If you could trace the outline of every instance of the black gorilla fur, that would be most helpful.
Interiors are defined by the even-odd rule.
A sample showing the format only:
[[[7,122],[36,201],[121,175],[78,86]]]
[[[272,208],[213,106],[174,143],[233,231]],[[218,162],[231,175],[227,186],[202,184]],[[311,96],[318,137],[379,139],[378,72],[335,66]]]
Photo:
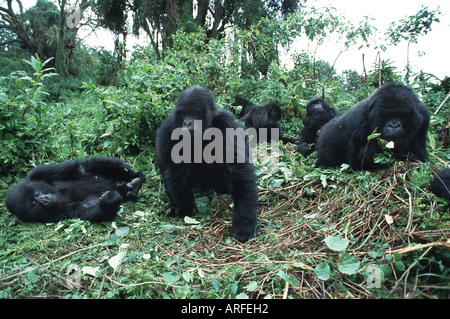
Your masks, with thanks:
[[[426,148],[426,137],[430,116],[428,110],[418,98],[411,88],[401,84],[388,83],[378,89],[369,97],[358,104],[346,113],[335,118],[322,127],[317,144],[318,159],[315,166],[337,166],[347,162],[354,170],[378,168],[380,164],[374,163],[374,155],[383,152],[377,139],[368,140],[368,136],[376,132],[380,133],[380,139],[394,142],[393,154],[395,158],[403,160],[410,158],[423,162],[428,161],[428,154]]]
[[[157,163],[171,204],[165,212],[166,216],[192,216],[195,206],[193,190],[197,188],[201,190],[211,189],[220,194],[231,194],[234,204],[234,212],[232,222],[234,229],[234,237],[240,241],[246,241],[254,236],[257,228],[257,218],[256,207],[258,195],[255,170],[253,165],[250,161],[246,151],[244,163],[236,163],[238,149],[234,146],[234,161],[228,164],[225,159],[208,163],[202,158],[200,162],[188,162],[175,163],[171,156],[172,149],[179,141],[171,139],[171,135],[174,130],[182,127],[188,130],[192,139],[195,134],[194,120],[201,120],[203,130],[210,128],[218,128],[222,134],[224,149],[226,142],[227,128],[244,130],[243,126],[235,121],[231,113],[217,108],[213,96],[209,90],[199,87],[192,87],[180,93],[175,107],[166,120],[162,123],[157,132]],[[244,137],[245,151],[249,149],[247,141]],[[202,152],[204,150],[206,142],[203,140]],[[225,158],[225,149],[223,154]]]
[[[115,218],[122,202],[130,200],[135,200],[145,178],[143,173],[133,171],[132,167],[117,158],[111,157],[93,157],[56,164],[40,165],[34,168],[28,175],[26,181],[13,187],[8,193],[6,199],[6,205],[10,212],[25,222],[55,222],[65,218],[78,218],[96,222],[111,220]],[[115,184],[122,181],[126,183],[121,185]]]
[[[433,179],[431,185],[433,193],[437,196],[446,199],[450,206],[450,168],[446,168],[436,173],[436,175]]]
[[[301,131],[301,136],[297,146],[297,152],[301,153],[305,157],[315,151],[315,144],[318,136],[318,132],[322,127],[324,125],[339,114],[337,110],[329,105],[324,99],[316,98],[309,101],[306,107],[306,114],[302,121],[303,123],[303,127]]]
[[[278,129],[278,138],[285,143],[295,143],[296,139],[285,137],[279,126],[278,122],[282,116],[280,107],[273,103],[269,103],[262,106],[258,106],[246,99],[241,97],[235,97],[235,101],[231,106],[243,106],[241,111],[238,115],[233,107],[231,110],[237,117],[243,120],[245,124],[245,128],[254,128],[259,134],[259,128],[267,129],[267,139],[262,139],[257,133],[257,143],[270,141],[274,139],[271,134],[271,129]]]

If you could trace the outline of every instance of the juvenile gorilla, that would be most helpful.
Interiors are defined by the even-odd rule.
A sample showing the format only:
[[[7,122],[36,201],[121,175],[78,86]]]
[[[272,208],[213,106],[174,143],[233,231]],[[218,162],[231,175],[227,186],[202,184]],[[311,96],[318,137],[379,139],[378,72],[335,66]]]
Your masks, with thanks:
[[[197,188],[201,190],[211,189],[220,194],[231,194],[234,202],[234,212],[232,222],[235,232],[233,237],[243,242],[253,237],[257,228],[256,207],[258,194],[254,167],[248,156],[248,143],[244,135],[242,141],[245,147],[245,152],[239,152],[237,138],[233,137],[234,145],[225,145],[231,140],[227,134],[233,134],[234,129],[239,129],[243,132],[244,128],[234,120],[232,114],[216,107],[213,96],[209,90],[199,87],[192,87],[180,93],[175,107],[166,120],[162,123],[157,132],[157,163],[171,204],[165,212],[165,216],[192,216],[195,206],[193,190]],[[195,140],[201,134],[201,149],[192,148],[193,152],[186,162],[173,157],[174,146],[181,142],[172,139],[173,133],[181,128],[186,131],[194,146]],[[214,161],[207,161],[198,153],[204,151],[210,141],[205,139],[206,130],[211,128],[218,129],[221,136],[217,137],[219,144],[223,146],[222,157]],[[231,156],[231,160],[226,159],[227,149]],[[244,160],[238,161],[238,157],[243,156]],[[216,149],[216,155],[221,152]]]
[[[433,179],[431,184],[433,193],[437,196],[446,199],[449,204],[449,208],[450,206],[450,168],[446,168],[436,173],[436,175]]]
[[[115,218],[122,202],[135,199],[146,177],[143,173],[133,171],[132,167],[117,158],[111,157],[104,158],[100,157],[93,157],[79,160],[65,162],[57,164],[40,165],[34,168],[28,175],[26,181],[13,187],[8,193],[6,199],[6,205],[10,212],[24,222],[54,222],[67,218],[78,218],[95,222],[111,220]],[[121,181],[125,181],[121,186],[115,183]]]
[[[245,124],[245,128],[254,128],[257,133],[257,143],[266,142],[270,141],[274,138],[271,133],[271,128],[278,130],[278,138],[285,143],[296,143],[295,139],[284,136],[279,126],[278,122],[281,118],[281,110],[279,106],[273,103],[269,103],[262,106],[257,106],[245,98],[240,97],[236,97],[232,106],[242,106],[242,109],[240,113],[235,116],[242,119]],[[267,137],[265,138],[260,134],[259,128],[266,129]],[[232,112],[235,113],[235,111],[232,107]]]
[[[338,111],[334,108],[328,105],[326,101],[320,98],[316,98],[309,101],[306,107],[306,115],[302,121],[304,126],[301,132],[301,136],[297,148],[297,152],[301,153],[305,157],[315,151],[315,144],[317,139],[318,133],[322,126],[329,122],[330,120],[338,115]]]
[[[368,136],[374,133],[381,133],[380,138],[389,142],[393,142],[394,147],[392,151],[395,158],[402,160],[409,158],[423,162],[428,161],[428,154],[426,148],[426,136],[430,118],[428,110],[420,101],[412,89],[401,84],[389,83],[379,88],[369,97],[358,104],[346,113],[333,119],[322,127],[318,140],[317,147],[318,158],[315,166],[338,166],[346,162],[355,170],[376,168],[380,165],[374,162],[374,156],[383,152],[377,139],[368,140]]]

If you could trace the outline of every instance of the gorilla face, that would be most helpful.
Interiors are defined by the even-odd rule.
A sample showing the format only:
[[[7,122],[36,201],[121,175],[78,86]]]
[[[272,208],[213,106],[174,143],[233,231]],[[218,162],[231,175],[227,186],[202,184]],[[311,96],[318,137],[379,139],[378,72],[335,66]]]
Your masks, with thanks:
[[[309,106],[309,110],[307,107],[307,112],[310,113],[323,113],[325,111],[324,108],[321,103],[317,103]]]
[[[212,122],[215,106],[214,98],[210,92],[197,87],[192,87],[186,90],[181,93],[177,100],[175,109],[174,110],[175,123],[176,127],[188,129],[192,133],[195,127],[195,121],[201,121],[203,130],[204,130],[212,126]]]
[[[369,114],[368,119],[371,124],[372,130],[381,133],[381,139],[394,142],[394,153],[397,150],[401,152],[411,144],[412,139],[417,133],[423,121],[423,116],[418,111],[415,106],[421,103],[415,95],[404,96],[400,95],[384,94],[378,98],[374,98],[373,103],[369,105]]]
[[[6,205],[10,211],[14,211],[17,216],[26,222],[30,211],[47,221],[47,217],[54,215],[54,212],[62,210],[64,201],[63,195],[56,189],[46,182],[40,181],[36,181],[30,182],[20,184],[11,189],[6,201]]]

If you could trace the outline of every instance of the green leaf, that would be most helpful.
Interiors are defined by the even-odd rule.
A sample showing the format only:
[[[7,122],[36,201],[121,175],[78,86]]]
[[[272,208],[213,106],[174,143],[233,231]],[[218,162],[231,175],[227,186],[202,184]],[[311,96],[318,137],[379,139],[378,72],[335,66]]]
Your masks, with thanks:
[[[117,230],[116,228],[115,235],[119,237],[123,237],[123,236],[127,235],[130,229],[128,228],[118,228]]]
[[[349,240],[335,236],[327,236],[324,241],[328,248],[334,251],[340,252],[345,250],[348,246],[349,244]]]
[[[188,216],[185,216],[184,218],[184,222],[187,224],[192,225],[196,225],[201,223],[195,219]]]
[[[285,282],[290,283],[290,280],[288,276],[284,271],[280,270],[277,274],[278,276],[282,278]]]
[[[299,268],[305,270],[313,270],[313,268],[309,266],[304,263],[300,262],[294,262],[293,265],[294,267]]]
[[[377,138],[382,134],[378,133],[374,133],[374,134],[369,135],[367,138],[368,142],[369,141],[373,139]]]
[[[394,262],[394,266],[397,270],[401,271],[405,271],[406,269],[406,268],[405,264],[401,261],[396,261]]]
[[[237,291],[238,287],[238,284],[236,283],[232,283],[230,286],[230,291],[232,295],[235,295]]]
[[[328,263],[326,262],[322,262],[315,267],[315,273],[317,277],[321,280],[325,281],[329,279],[331,275],[331,271]]]
[[[100,268],[100,267],[97,266],[97,267],[86,266],[81,269],[82,274],[87,274],[91,276],[95,277]]]
[[[168,287],[172,285],[177,281],[178,281],[179,277],[175,275],[174,275],[170,272],[166,272],[164,273],[163,273],[162,277],[164,281],[167,286]]]
[[[327,184],[327,180],[326,175],[322,174],[320,177],[321,182],[323,187],[325,187],[329,184]]]
[[[357,273],[360,267],[360,261],[354,257],[347,253],[343,253],[340,255],[341,259],[337,264],[338,269],[341,273],[349,275],[352,275]]]
[[[249,299],[249,296],[243,292],[239,293],[238,296],[237,294],[235,298],[238,299]]]
[[[182,274],[183,279],[187,282],[190,283],[191,283],[194,277],[194,274],[190,271],[184,271]]]
[[[214,288],[216,291],[220,289],[220,283],[217,279],[213,279],[212,282],[212,284]]]
[[[108,264],[115,270],[119,267],[123,260],[126,254],[126,251],[120,251],[118,254],[112,257],[108,260]]]
[[[33,284],[39,281],[39,277],[32,271],[28,272],[27,278],[29,282]]]
[[[251,292],[251,291],[255,291],[259,289],[259,286],[257,282],[256,281],[252,281],[245,287],[246,289],[246,291]]]
[[[437,149],[436,148],[436,143],[435,139],[430,131],[428,131],[427,134],[429,142],[430,148],[433,150]]]

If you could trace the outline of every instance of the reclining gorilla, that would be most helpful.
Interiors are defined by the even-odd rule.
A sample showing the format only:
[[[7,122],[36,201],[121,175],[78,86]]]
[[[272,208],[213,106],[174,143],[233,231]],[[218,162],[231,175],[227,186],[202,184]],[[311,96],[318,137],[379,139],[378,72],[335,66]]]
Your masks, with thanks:
[[[171,113],[158,129],[156,145],[157,149],[157,161],[170,203],[169,207],[165,212],[165,216],[192,216],[195,206],[193,190],[197,188],[201,190],[211,189],[221,194],[231,194],[234,204],[234,212],[232,222],[234,229],[234,237],[243,242],[253,237],[256,231],[256,208],[258,192],[254,167],[249,158],[249,145],[246,137],[242,134],[240,141],[245,150],[240,147],[238,142],[239,136],[230,136],[237,129],[244,133],[244,127],[235,121],[233,116],[229,112],[216,108],[214,98],[209,90],[199,87],[192,87],[180,93],[175,107]],[[185,138],[180,141],[173,137],[176,132],[186,133],[189,144],[183,151],[182,160],[178,156],[181,151],[176,152],[178,143],[184,142]],[[209,160],[203,154],[209,149],[211,143],[219,146],[214,152],[215,160]],[[212,139],[207,141],[206,135],[208,131],[215,131],[219,133]],[[195,143],[200,137],[200,142],[197,149]],[[233,139],[235,143],[226,143]]]
[[[392,151],[395,158],[402,160],[409,158],[423,162],[428,161],[428,154],[426,148],[426,137],[430,116],[428,110],[418,98],[411,88],[400,84],[388,83],[377,90],[369,97],[358,104],[346,113],[335,118],[322,127],[317,144],[317,158],[316,166],[337,166],[347,162],[354,170],[367,169],[374,169],[381,165],[374,162],[374,155],[382,153],[382,149],[377,139],[368,140],[368,136],[374,133],[380,133],[380,138],[389,142],[393,142],[394,147]]]
[[[334,108],[328,105],[326,101],[320,98],[316,98],[309,101],[306,107],[306,115],[302,121],[304,126],[301,131],[301,136],[297,146],[297,152],[301,153],[305,157],[315,151],[315,144],[317,139],[318,133],[322,126],[329,122],[330,120],[338,115],[338,111]]]
[[[257,135],[256,143],[268,142],[276,138],[271,133],[271,129],[278,130],[278,139],[286,143],[296,144],[296,139],[287,137],[284,136],[279,126],[278,122],[281,118],[281,110],[279,106],[273,103],[269,103],[262,106],[258,106],[246,99],[241,97],[235,97],[235,101],[231,106],[242,106],[242,109],[240,113],[235,116],[243,120],[245,124],[245,128],[255,128]],[[260,134],[260,129],[267,129],[267,137]],[[235,109],[231,108],[232,112],[236,114]]]
[[[67,218],[78,218],[95,222],[111,220],[115,218],[122,202],[130,200],[135,200],[145,178],[143,173],[133,171],[132,167],[117,158],[111,157],[93,157],[79,160],[69,161],[57,164],[40,165],[34,168],[28,175],[26,181],[13,187],[8,193],[6,199],[6,205],[10,212],[24,222],[54,222]],[[123,185],[115,185],[121,181],[125,181]]]

